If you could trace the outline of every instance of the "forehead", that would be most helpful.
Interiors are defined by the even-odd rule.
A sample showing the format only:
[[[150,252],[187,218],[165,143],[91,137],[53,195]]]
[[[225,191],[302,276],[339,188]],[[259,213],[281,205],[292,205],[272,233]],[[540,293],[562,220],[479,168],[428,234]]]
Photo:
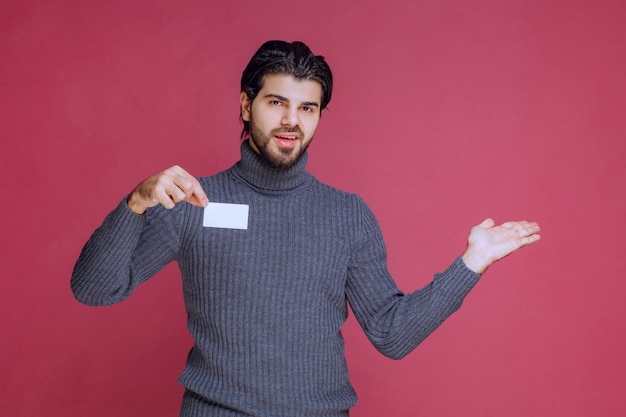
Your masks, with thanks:
[[[314,102],[320,105],[322,96],[322,88],[320,83],[316,81],[304,79],[297,79],[291,75],[285,74],[267,74],[263,80],[263,86],[257,95],[263,97],[269,95],[274,95],[286,98],[290,101],[297,102]]]

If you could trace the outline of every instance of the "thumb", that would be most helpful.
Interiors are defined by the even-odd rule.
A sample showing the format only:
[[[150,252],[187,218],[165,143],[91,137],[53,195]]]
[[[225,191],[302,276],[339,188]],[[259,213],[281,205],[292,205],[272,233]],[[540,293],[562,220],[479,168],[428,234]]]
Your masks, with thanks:
[[[478,226],[484,229],[488,229],[494,227],[495,223],[493,219],[491,218],[487,218],[481,222]]]

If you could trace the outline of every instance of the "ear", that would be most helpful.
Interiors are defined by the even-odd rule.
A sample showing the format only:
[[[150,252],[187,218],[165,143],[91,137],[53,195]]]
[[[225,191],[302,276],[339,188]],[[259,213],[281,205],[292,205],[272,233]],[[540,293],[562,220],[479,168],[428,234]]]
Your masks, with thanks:
[[[242,119],[242,120],[248,122],[250,121],[250,113],[251,103],[246,93],[242,91],[240,94],[241,113]]]

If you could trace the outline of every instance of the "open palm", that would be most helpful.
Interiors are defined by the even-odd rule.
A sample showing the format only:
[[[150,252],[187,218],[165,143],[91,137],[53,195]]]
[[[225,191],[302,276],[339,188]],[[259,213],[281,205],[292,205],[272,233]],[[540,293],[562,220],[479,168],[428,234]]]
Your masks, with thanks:
[[[505,257],[520,248],[538,241],[541,237],[538,233],[540,229],[537,223],[525,221],[506,222],[496,227],[493,219],[488,218],[478,225],[473,227],[468,238],[468,246],[463,258],[467,266],[476,272],[481,273],[485,271],[491,264]]]

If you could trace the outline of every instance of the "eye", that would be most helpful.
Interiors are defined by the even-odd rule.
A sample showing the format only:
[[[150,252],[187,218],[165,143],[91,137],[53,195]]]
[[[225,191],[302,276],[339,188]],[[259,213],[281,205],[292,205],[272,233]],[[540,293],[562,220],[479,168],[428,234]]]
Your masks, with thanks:
[[[282,105],[281,101],[277,100],[271,100],[270,103],[271,105],[278,106]]]
[[[307,112],[311,112],[314,110],[309,106],[303,106],[302,109],[303,111]]]

